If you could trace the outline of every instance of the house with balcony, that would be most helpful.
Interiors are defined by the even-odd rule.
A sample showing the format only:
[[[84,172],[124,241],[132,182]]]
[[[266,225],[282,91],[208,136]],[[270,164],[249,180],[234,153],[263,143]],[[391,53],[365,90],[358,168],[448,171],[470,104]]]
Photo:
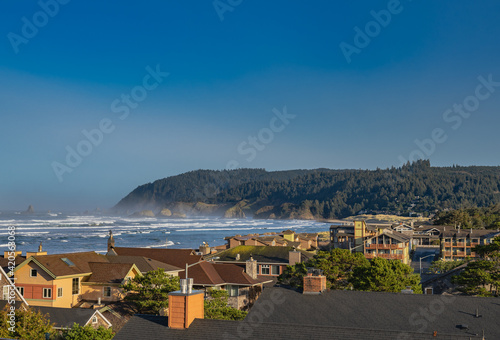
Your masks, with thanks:
[[[388,225],[368,225],[363,221],[354,221],[354,225],[350,225],[330,226],[330,236],[332,247],[335,248],[348,249],[354,252],[362,252],[367,259],[372,259],[376,257],[399,260],[406,264],[410,263],[409,255],[411,243],[411,237],[400,232],[394,230]]]
[[[461,260],[478,257],[478,255],[474,252],[473,248],[479,245],[485,245],[490,244],[495,237],[500,236],[500,231],[496,230],[480,229],[465,229],[450,227],[445,227],[440,237],[441,243],[441,258],[446,261]]]

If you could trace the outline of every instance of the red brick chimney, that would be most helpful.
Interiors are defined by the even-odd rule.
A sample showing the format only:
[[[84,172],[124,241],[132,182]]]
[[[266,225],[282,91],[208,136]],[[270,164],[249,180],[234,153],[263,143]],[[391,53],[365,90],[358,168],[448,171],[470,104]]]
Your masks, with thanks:
[[[169,310],[168,325],[170,328],[183,329],[189,328],[190,324],[197,318],[204,319],[204,295],[203,291],[192,291],[193,279],[181,279],[181,290],[169,293]]]
[[[316,275],[316,276],[311,273],[309,273],[304,277],[303,286],[303,294],[319,294],[326,290],[326,276],[322,275]]]

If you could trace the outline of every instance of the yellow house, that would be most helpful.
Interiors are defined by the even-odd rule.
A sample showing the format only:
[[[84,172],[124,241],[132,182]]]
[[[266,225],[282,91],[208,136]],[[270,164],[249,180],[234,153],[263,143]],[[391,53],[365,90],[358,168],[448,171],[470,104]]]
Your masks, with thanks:
[[[30,305],[69,308],[73,307],[81,301],[86,299],[108,301],[118,301],[121,297],[118,287],[122,281],[135,277],[139,272],[138,268],[132,263],[126,264],[113,264],[108,262],[106,256],[90,252],[51,255],[31,256],[15,268],[16,285],[22,295]]]

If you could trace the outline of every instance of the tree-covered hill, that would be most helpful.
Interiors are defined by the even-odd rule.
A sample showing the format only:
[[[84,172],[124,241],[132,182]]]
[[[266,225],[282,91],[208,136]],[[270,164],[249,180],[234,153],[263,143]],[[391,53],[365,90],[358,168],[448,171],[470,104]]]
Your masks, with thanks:
[[[159,210],[164,208],[192,215],[222,215],[230,210],[230,217],[253,216],[257,218],[340,218],[356,214],[361,211],[406,214],[413,212],[427,214],[439,210],[489,206],[500,201],[500,167],[463,167],[459,166],[447,167],[431,167],[429,161],[419,161],[399,168],[368,170],[334,170],[326,169],[282,171],[268,172],[263,169],[246,169],[217,171],[200,170],[166,178],[140,186],[120,201],[113,209],[118,212],[133,212],[145,209]]]

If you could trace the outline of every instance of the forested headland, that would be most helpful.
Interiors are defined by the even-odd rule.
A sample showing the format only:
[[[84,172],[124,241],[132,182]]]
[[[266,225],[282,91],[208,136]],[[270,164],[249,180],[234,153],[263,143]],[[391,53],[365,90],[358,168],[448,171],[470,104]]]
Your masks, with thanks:
[[[293,218],[310,219],[325,219],[342,218],[360,213],[387,213],[405,216],[417,213],[426,216],[439,211],[488,207],[500,202],[500,167],[486,166],[467,166],[431,167],[430,161],[422,160],[396,168],[369,170],[338,170],[324,169],[277,171],[269,172],[263,169],[211,170],[198,170],[158,180],[138,187],[120,201],[114,208],[114,212],[129,213],[150,209],[157,213],[162,210],[188,215],[213,215],[217,216],[289,219]],[[444,223],[449,223],[445,215],[438,215]],[[479,226],[478,220],[473,218],[471,223]]]

